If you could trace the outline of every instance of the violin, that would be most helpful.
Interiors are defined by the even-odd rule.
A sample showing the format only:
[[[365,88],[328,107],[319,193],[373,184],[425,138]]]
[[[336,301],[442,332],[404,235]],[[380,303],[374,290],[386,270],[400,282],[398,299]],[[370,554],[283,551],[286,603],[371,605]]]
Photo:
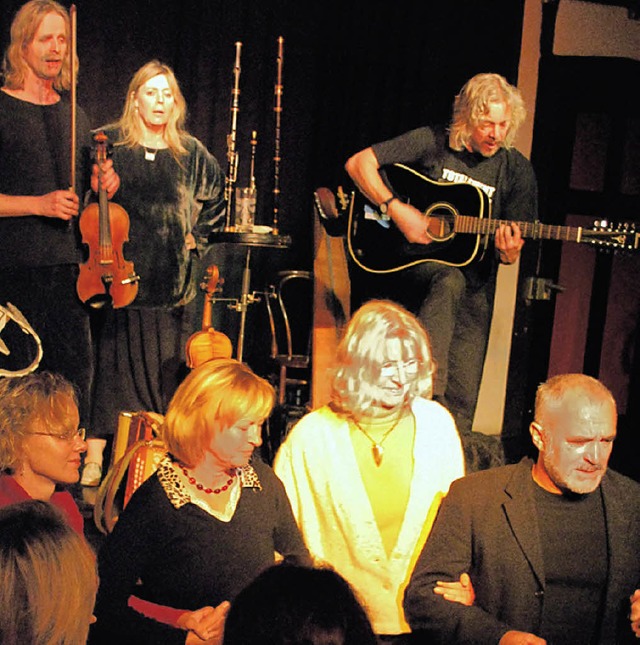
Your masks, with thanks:
[[[102,186],[102,163],[107,159],[107,145],[108,137],[102,132],[97,132],[94,137],[96,145],[96,162],[99,168],[99,202],[88,205],[80,214],[79,225],[83,243],[89,247],[89,256],[87,262],[81,264],[77,284],[77,292],[81,301],[95,308],[100,308],[109,304],[116,309],[129,305],[137,297],[139,276],[135,272],[133,263],[123,258],[123,245],[129,238],[129,217],[124,208],[119,205],[108,201],[106,190]]]
[[[205,277],[200,286],[205,292],[202,326],[202,330],[191,335],[186,344],[186,360],[188,368],[194,368],[214,358],[231,358],[233,350],[231,341],[223,332],[217,331],[211,325],[212,304],[219,280],[219,271],[217,265],[210,265],[206,271]]]

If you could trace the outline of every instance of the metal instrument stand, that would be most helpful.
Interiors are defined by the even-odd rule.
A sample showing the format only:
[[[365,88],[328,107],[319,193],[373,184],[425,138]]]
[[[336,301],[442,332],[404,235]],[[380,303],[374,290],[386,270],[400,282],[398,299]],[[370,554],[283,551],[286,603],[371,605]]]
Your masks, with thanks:
[[[255,291],[251,292],[250,288],[251,276],[251,270],[250,265],[252,248],[256,247],[280,249],[288,249],[291,245],[291,237],[287,235],[280,235],[272,233],[238,232],[231,230],[212,233],[209,237],[209,243],[223,243],[246,247],[245,264],[243,271],[241,293],[240,298],[228,307],[240,312],[240,323],[237,344],[237,360],[242,363],[244,344],[247,310],[249,305],[259,301]]]

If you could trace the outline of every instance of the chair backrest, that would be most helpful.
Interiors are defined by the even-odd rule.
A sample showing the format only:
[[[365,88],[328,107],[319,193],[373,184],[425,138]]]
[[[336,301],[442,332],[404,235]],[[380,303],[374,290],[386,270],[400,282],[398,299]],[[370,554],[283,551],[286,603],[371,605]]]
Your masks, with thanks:
[[[277,273],[277,282],[265,300],[267,308],[271,333],[271,357],[285,356],[290,359],[295,356],[307,356],[310,360],[313,322],[313,278],[311,272],[302,270],[287,270]]]
[[[97,491],[93,512],[95,526],[104,534],[110,533],[118,520],[119,512],[124,509],[135,491],[144,481],[154,473],[166,452],[166,448],[160,436],[160,430],[164,416],[153,412],[141,412],[133,413],[124,411],[119,414],[118,425],[114,439],[111,462],[108,470]]]

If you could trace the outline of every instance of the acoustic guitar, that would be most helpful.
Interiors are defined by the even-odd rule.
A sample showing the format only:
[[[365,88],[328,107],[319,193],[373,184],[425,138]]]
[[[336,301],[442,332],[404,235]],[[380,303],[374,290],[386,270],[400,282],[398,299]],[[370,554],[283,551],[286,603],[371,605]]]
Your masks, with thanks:
[[[319,187],[314,194],[316,207],[320,215],[330,220],[347,216],[347,245],[350,256],[359,267],[368,272],[382,274],[396,272],[424,262],[434,262],[457,267],[465,266],[481,256],[488,245],[488,238],[503,224],[512,224],[513,220],[492,219],[489,200],[485,193],[472,184],[435,181],[402,164],[395,164],[384,169],[392,191],[400,200],[410,204],[423,213],[432,242],[425,244],[409,243],[390,218],[379,213],[376,207],[354,190],[346,201],[343,196],[336,202],[329,189]],[[636,232],[633,223],[612,224],[606,220],[599,220],[590,228],[544,224],[538,221],[517,221],[523,237],[538,240],[554,240],[590,244],[599,249],[622,249],[636,252],[640,247],[640,233]],[[337,203],[344,206],[338,211]]]

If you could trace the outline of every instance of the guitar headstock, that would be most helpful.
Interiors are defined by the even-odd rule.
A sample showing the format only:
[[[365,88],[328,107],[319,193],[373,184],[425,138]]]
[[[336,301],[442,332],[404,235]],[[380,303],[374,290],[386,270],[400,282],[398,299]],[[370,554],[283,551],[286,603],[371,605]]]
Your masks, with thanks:
[[[640,232],[636,231],[635,222],[626,222],[615,224],[605,219],[595,221],[591,229],[583,229],[581,242],[588,243],[595,246],[599,249],[606,250],[615,250],[636,251],[640,250]]]
[[[339,186],[336,194],[328,188],[324,187],[317,188],[314,192],[314,203],[321,223],[329,235],[333,237],[339,237],[344,235],[346,231],[346,224],[348,217],[348,212],[353,194],[347,195],[341,186]]]

